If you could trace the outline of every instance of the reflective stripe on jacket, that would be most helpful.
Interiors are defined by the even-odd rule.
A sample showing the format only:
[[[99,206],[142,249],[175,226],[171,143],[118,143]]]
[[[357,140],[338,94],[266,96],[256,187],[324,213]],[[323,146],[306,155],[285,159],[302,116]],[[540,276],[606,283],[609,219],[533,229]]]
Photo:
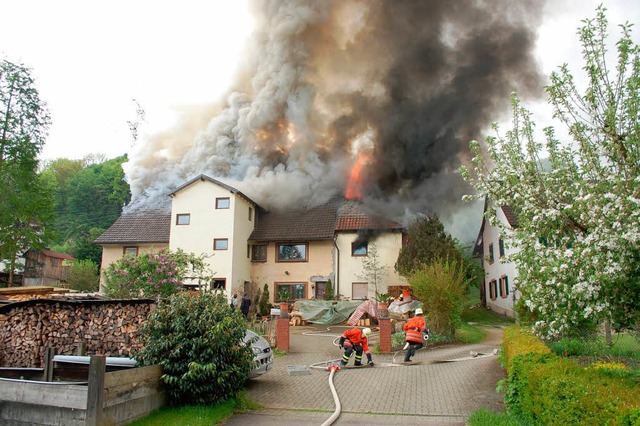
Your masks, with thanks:
[[[405,331],[405,337],[406,341],[424,344],[422,332],[426,330],[426,324],[423,316],[419,315],[408,320],[403,327]]]

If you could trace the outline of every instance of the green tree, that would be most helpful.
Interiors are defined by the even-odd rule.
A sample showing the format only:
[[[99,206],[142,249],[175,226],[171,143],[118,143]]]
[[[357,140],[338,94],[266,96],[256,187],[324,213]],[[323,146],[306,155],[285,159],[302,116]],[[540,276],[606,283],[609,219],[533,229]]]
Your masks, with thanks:
[[[259,299],[258,305],[259,309],[259,314],[264,315],[268,315],[270,312],[270,308],[271,306],[269,300],[270,295],[269,292],[269,288],[267,283],[265,283],[263,289],[262,293]]]
[[[440,259],[448,259],[461,263],[463,257],[461,251],[456,247],[456,242],[451,235],[446,232],[444,227],[437,214],[426,214],[413,219],[409,226],[407,231],[408,235],[407,242],[401,249],[395,267],[397,272],[404,276],[408,276],[413,271],[422,267],[423,264],[428,264]]]
[[[29,249],[38,249],[43,247],[50,237],[50,224],[52,220],[52,200],[47,190],[47,186],[37,173],[38,161],[37,157],[44,144],[50,122],[50,118],[45,104],[40,98],[29,69],[22,65],[3,60],[0,63],[0,200],[0,262],[5,262],[8,267],[10,285],[13,280],[13,273],[16,268],[17,259]]]
[[[178,292],[185,279],[195,280],[200,283],[209,283],[212,275],[208,274],[207,265],[204,259],[204,255],[200,256],[180,250],[174,251],[163,249],[156,253],[146,253],[136,257],[126,256],[109,265],[103,272],[105,292],[109,297],[120,298],[153,297],[167,297]]]
[[[69,288],[82,292],[95,292],[99,290],[99,280],[98,265],[90,260],[76,260],[71,266],[67,275],[67,281]]]
[[[239,310],[231,311],[224,296],[207,292],[183,292],[172,295],[169,299],[161,301],[141,330],[144,347],[135,357],[141,365],[161,364],[163,368],[163,379],[171,405],[213,405],[234,397],[242,390],[249,373],[253,367],[253,352],[250,342],[243,342],[247,328],[246,321]]]
[[[621,37],[617,43],[617,64],[607,64],[608,23],[605,8],[600,6],[594,19],[586,20],[579,30],[587,82],[586,90],[582,94],[566,64],[551,75],[551,84],[545,88],[556,119],[567,129],[570,139],[562,142],[552,127],[544,129],[545,142],[539,141],[530,112],[522,106],[517,96],[512,96],[513,128],[502,135],[494,124],[496,136],[486,138],[487,158],[483,157],[480,144],[472,141],[471,146],[475,153],[472,170],[461,168],[462,175],[477,189],[477,197],[486,197],[498,206],[510,205],[518,215],[519,227],[515,230],[501,229],[506,242],[520,250],[511,257],[520,271],[517,285],[522,295],[522,310],[528,313],[538,334],[548,338],[559,338],[581,328],[610,320],[617,329],[638,326],[640,320],[640,49],[632,40],[630,24],[621,25]],[[498,227],[492,208],[487,219]]]
[[[334,291],[332,285],[332,281],[329,279],[326,284],[324,298],[324,300],[333,300],[334,298]]]
[[[109,160],[97,155],[90,155],[81,160],[58,159],[48,164],[42,173],[52,189],[55,200],[56,223],[55,221],[56,247],[59,251],[70,253],[77,259],[88,259],[100,264],[101,258],[101,247],[92,242],[119,217],[124,205],[130,201],[129,184],[125,181],[122,165],[128,158],[124,156]]]
[[[424,263],[418,268],[413,270],[407,278],[412,287],[412,292],[422,303],[428,319],[430,329],[436,333],[454,339],[456,327],[460,326],[463,307],[463,298],[467,291],[471,281],[467,276],[464,266],[453,261],[445,260],[436,260],[429,263]]]

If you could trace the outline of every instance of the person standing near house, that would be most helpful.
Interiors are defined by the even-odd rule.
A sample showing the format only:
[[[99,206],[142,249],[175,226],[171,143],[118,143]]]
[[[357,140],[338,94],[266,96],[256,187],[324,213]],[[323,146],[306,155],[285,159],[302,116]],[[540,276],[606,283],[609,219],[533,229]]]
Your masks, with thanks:
[[[238,309],[239,302],[238,295],[237,293],[234,293],[231,300],[230,305],[232,311],[234,311],[237,309]]]
[[[245,294],[242,299],[240,306],[240,309],[245,318],[247,318],[251,304],[251,300],[249,296]]]
[[[362,366],[362,357],[363,351],[367,355],[368,365],[373,366],[372,356],[369,350],[368,343],[368,337],[372,330],[369,328],[360,329],[356,327],[345,331],[341,337],[339,343],[339,347],[344,349],[344,353],[341,362],[341,366],[346,366],[348,363],[351,356],[354,352],[356,353],[354,366]]]
[[[423,333],[427,331],[425,320],[423,316],[423,312],[421,308],[417,308],[415,311],[415,316],[408,320],[403,327],[405,334],[406,343],[403,349],[408,349],[403,362],[411,362],[411,359],[414,355],[416,350],[422,348],[424,345],[424,338]]]

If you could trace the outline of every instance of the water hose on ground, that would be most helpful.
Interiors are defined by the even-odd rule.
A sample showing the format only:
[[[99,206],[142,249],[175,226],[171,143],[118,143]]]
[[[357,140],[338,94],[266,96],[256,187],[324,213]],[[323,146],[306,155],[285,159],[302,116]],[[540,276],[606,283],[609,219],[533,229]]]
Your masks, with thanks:
[[[333,378],[336,371],[339,370],[339,366],[333,365],[327,369],[330,370],[329,383],[331,391],[333,396],[334,402],[336,407],[334,412],[321,426],[328,426],[332,425],[334,421],[338,418],[341,412],[341,404],[335,387],[333,382]]]

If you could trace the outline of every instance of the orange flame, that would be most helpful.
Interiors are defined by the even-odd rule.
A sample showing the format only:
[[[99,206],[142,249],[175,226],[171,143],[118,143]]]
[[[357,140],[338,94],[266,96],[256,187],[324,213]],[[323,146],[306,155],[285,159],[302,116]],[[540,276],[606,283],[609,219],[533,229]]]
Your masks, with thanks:
[[[348,199],[362,199],[362,188],[363,180],[362,182],[361,172],[365,162],[365,155],[360,154],[357,161],[351,170],[349,180],[347,184],[346,192],[345,197]]]

